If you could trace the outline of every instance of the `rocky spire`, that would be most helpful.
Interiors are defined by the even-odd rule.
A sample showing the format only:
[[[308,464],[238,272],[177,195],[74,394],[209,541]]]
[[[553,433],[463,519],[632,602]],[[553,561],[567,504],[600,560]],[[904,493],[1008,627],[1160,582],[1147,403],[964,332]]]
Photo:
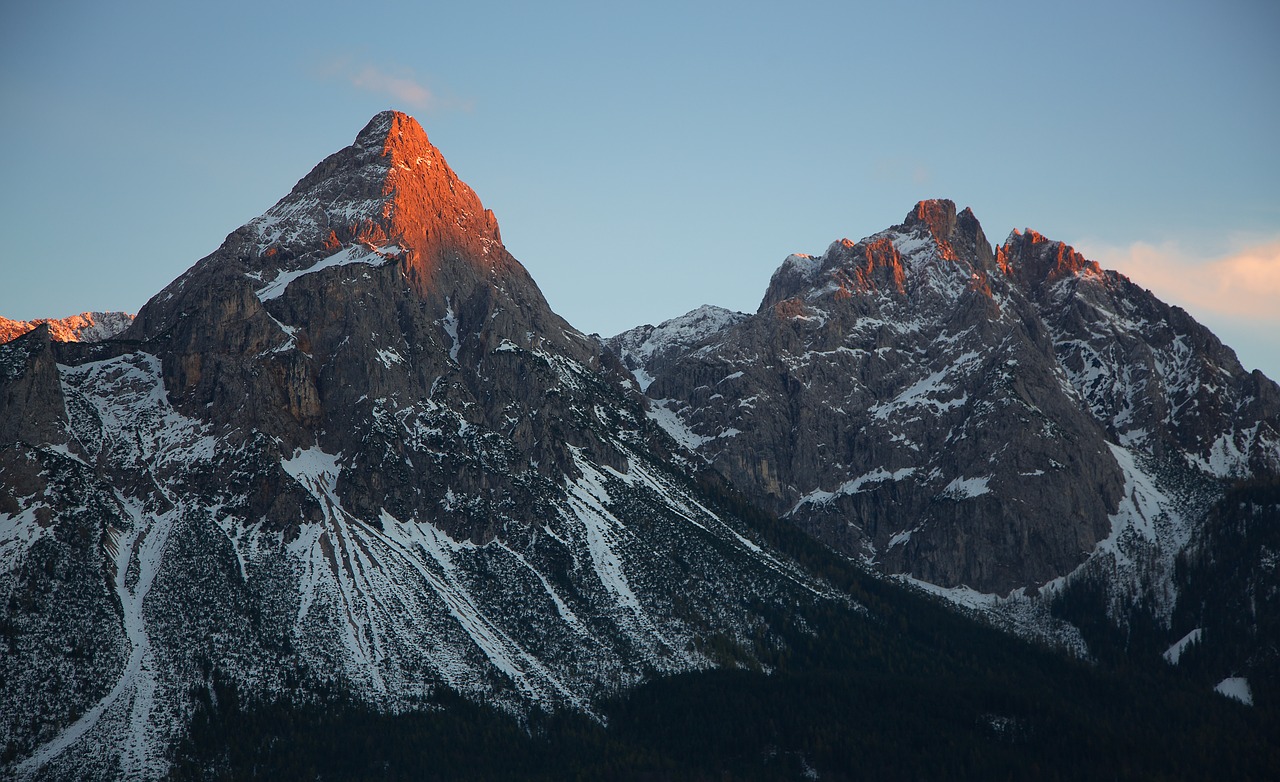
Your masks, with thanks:
[[[484,270],[505,267],[515,263],[502,247],[497,221],[468,185],[461,181],[415,119],[398,111],[386,111],[375,116],[360,132],[352,145],[326,158],[295,186],[290,194],[227,240],[238,245],[240,257],[261,260],[264,267],[279,265],[286,269],[306,265],[312,254],[357,244],[373,247],[393,247],[404,256],[407,277],[422,291],[430,287],[430,280],[442,263],[464,259]]]
[[[968,207],[957,213],[954,202],[947,199],[921,200],[907,216],[901,227],[905,232],[922,226],[937,242],[940,258],[955,261],[963,259],[973,264],[978,272],[991,272],[994,268],[994,258],[992,250],[974,213]]]
[[[1012,231],[1006,242],[997,249],[997,264],[1003,273],[1024,287],[1036,289],[1069,276],[1100,276],[1103,272],[1098,264],[1085,258],[1072,247],[1059,241],[1054,241],[1029,228],[1024,232]]]
[[[244,420],[243,399],[262,400],[255,426],[288,442],[305,441],[327,416],[344,417],[361,394],[343,397],[353,375],[388,361],[387,393],[417,394],[407,385],[435,377],[461,361],[474,365],[505,342],[523,349],[544,348],[589,363],[596,347],[554,314],[528,272],[503,248],[495,219],[472,190],[460,180],[414,118],[396,111],[377,114],[347,147],[327,157],[264,214],[231,233],[220,248],[190,268],[143,307],[128,335],[164,359],[165,382],[172,399],[203,416],[226,421]],[[264,373],[256,362],[274,366]]]

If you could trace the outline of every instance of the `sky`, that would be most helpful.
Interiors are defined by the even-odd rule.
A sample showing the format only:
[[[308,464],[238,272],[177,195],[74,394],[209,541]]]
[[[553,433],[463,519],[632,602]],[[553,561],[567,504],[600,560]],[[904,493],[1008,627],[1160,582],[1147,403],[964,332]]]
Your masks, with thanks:
[[[506,247],[528,268],[554,309],[580,329],[605,335],[673,317],[705,303],[754,312],[775,269],[790,252],[821,253],[834,239],[861,238],[900,222],[917,200],[939,197],[973,209],[993,244],[1026,226],[1071,245],[1189,311],[1237,351],[1244,365],[1280,379],[1280,5],[1272,0],[1127,2],[699,3],[470,3],[90,2],[7,3],[0,15],[0,316],[19,319],[137,308],[239,226],[266,210],[325,156],[349,144],[374,113],[392,107],[416,116],[458,174],[497,215]]]

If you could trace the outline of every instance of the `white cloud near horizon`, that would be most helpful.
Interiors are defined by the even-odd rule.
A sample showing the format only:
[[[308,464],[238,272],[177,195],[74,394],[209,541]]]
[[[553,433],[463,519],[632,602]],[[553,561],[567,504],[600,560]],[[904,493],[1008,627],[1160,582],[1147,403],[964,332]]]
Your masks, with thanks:
[[[1140,242],[1124,247],[1099,246],[1080,249],[1086,256],[1098,261],[1103,267],[1117,270],[1139,284],[1150,289],[1161,298],[1185,308],[1193,313],[1202,312],[1232,319],[1280,324],[1280,237],[1268,241],[1249,245],[1219,257],[1198,257],[1185,251],[1174,241],[1153,245]]]

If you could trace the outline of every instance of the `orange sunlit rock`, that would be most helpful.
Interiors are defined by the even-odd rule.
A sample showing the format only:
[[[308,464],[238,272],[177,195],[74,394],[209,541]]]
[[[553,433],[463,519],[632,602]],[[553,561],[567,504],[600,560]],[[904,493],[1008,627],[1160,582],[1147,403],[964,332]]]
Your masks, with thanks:
[[[59,342],[74,342],[100,339],[122,330],[131,321],[133,316],[123,313],[104,313],[87,312],[59,319],[41,318],[28,321],[17,321],[0,317],[0,344],[8,342],[34,329],[41,324],[48,323],[51,340]]]
[[[957,261],[958,257],[948,238],[955,226],[955,207],[952,202],[939,199],[923,200],[918,203],[909,218],[914,218],[922,222],[927,226],[937,243],[940,255],[944,260]]]
[[[1103,271],[1098,264],[1085,258],[1072,247],[1064,243],[1051,240],[1036,231],[1029,228],[1022,232],[1014,230],[1005,244],[997,248],[996,255],[997,264],[1003,273],[1012,277],[1042,284],[1055,282],[1065,277],[1102,275]]]
[[[481,274],[514,263],[503,247],[494,213],[485,208],[470,187],[460,180],[429,140],[417,121],[405,114],[391,112],[381,153],[389,166],[382,192],[386,199],[383,211],[385,222],[383,226],[362,226],[355,231],[355,240],[376,246],[394,243],[402,249],[407,278],[421,293],[427,293],[440,263],[466,259],[476,266],[474,272]]]

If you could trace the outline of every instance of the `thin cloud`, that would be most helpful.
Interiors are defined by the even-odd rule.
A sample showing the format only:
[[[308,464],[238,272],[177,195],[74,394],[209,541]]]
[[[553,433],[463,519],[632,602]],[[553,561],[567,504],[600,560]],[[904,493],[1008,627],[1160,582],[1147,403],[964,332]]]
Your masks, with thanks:
[[[419,110],[433,110],[442,108],[444,103],[435,92],[424,84],[409,68],[386,68],[372,64],[355,62],[349,57],[340,57],[330,60],[314,70],[319,79],[340,81],[360,90],[392,98],[400,105]]]
[[[1193,311],[1203,311],[1231,318],[1280,323],[1280,238],[1264,243],[1251,245],[1231,254],[1215,258],[1197,258],[1181,250],[1176,243],[1165,243],[1157,246],[1139,242],[1123,248],[1106,247],[1089,248],[1084,254],[1099,261],[1104,267],[1116,269],[1163,298]]]
[[[420,109],[432,108],[436,100],[431,91],[410,76],[398,76],[386,73],[374,66],[367,65],[346,77],[349,83],[358,88],[366,91],[389,95],[404,104]]]

